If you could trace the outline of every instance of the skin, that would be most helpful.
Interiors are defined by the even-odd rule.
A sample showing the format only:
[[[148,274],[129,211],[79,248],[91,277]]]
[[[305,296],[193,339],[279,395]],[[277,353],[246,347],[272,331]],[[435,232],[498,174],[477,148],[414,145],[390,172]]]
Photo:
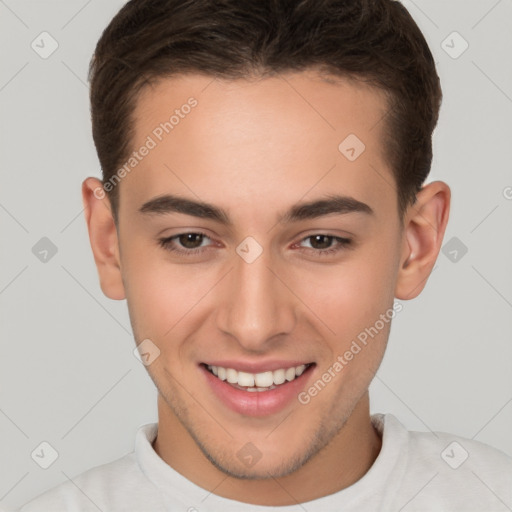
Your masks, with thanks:
[[[102,184],[95,178],[85,179],[82,190],[89,234],[103,292],[114,300],[126,298],[136,343],[148,338],[160,349],[160,355],[146,368],[158,389],[159,431],[153,447],[161,458],[181,474],[214,494],[245,502],[276,506],[308,501],[349,487],[368,471],[381,450],[381,439],[370,423],[368,387],[382,360],[389,335],[389,323],[305,406],[297,400],[275,414],[256,418],[234,412],[218,400],[200,374],[198,363],[221,358],[260,361],[275,359],[308,361],[316,364],[303,388],[307,389],[349,348],[352,341],[392,306],[395,297],[406,301],[420,294],[438,256],[449,215],[450,188],[440,180],[424,186],[400,223],[393,175],[383,156],[382,133],[386,101],[379,91],[344,80],[326,80],[312,71],[255,80],[216,80],[198,74],[167,78],[144,90],[136,105],[133,148],[139,148],[156,127],[193,95],[199,103],[120,183],[119,224],[114,223],[108,197],[98,199],[93,192]],[[332,193],[349,196],[369,205],[374,214],[357,212],[324,215],[310,220],[279,222],[278,218],[294,204],[323,198]],[[145,214],[138,211],[144,203],[165,193],[212,204],[227,211],[232,223],[229,227],[213,220],[177,213]],[[159,245],[158,239],[200,230],[209,236],[195,243],[206,250],[193,256],[175,253]],[[353,163],[343,156],[337,146],[350,134],[356,134],[367,148]],[[235,250],[248,235],[256,239],[264,252],[249,264]],[[263,454],[255,465],[247,468],[236,454],[249,441]],[[350,238],[352,244],[341,248],[334,239],[313,240],[315,233]],[[175,241],[173,246],[184,251],[193,247]],[[318,255],[324,249],[338,249],[335,253]]]

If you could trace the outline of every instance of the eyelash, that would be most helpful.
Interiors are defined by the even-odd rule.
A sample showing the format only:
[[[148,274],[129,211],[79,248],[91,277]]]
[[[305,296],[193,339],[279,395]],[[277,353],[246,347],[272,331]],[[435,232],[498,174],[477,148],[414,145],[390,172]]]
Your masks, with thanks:
[[[191,249],[178,249],[173,246],[173,242],[177,239],[182,236],[191,234],[196,235],[201,235],[205,238],[210,239],[206,234],[200,231],[196,231],[192,232],[185,232],[165,238],[160,238],[158,241],[160,246],[169,251],[188,256],[193,256],[204,252],[209,246]],[[317,236],[323,236],[338,242],[338,248],[318,249],[310,248],[306,247],[307,252],[312,251],[315,255],[324,256],[331,255],[339,252],[345,248],[349,247],[352,243],[351,239],[320,233],[316,233],[318,234],[310,235],[302,239],[301,239],[299,243]]]

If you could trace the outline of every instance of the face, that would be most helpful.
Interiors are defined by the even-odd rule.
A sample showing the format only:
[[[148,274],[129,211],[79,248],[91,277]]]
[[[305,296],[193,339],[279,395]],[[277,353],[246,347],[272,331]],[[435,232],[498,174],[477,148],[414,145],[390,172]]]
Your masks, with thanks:
[[[310,72],[256,80],[221,81],[195,74],[164,80],[145,90],[137,102],[133,148],[149,147],[121,181],[118,232],[122,280],[137,344],[148,339],[152,361],[146,368],[157,387],[169,418],[174,418],[214,464],[230,475],[244,477],[282,476],[294,471],[335,438],[364,396],[384,354],[389,330],[403,237],[397,210],[397,197],[392,174],[383,157],[382,133],[386,102],[378,91],[345,81],[329,82]],[[244,463],[244,450],[262,457],[254,466]]]

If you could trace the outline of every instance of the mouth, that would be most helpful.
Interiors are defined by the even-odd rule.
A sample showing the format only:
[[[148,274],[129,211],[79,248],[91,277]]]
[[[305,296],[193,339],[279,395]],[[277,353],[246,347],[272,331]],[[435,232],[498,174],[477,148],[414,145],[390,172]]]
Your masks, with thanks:
[[[294,380],[302,375],[313,363],[309,363],[270,371],[270,370],[258,373],[251,373],[213,365],[205,365],[206,369],[220,380],[226,382],[236,388],[250,392],[263,392],[271,390]]]
[[[236,368],[205,363],[201,363],[200,365],[210,387],[218,399],[234,411],[247,416],[259,416],[272,414],[281,410],[293,401],[304,388],[313,372],[316,363],[306,363],[290,366],[286,363],[282,363],[280,368],[273,365],[275,369],[265,369],[255,372],[249,372]]]

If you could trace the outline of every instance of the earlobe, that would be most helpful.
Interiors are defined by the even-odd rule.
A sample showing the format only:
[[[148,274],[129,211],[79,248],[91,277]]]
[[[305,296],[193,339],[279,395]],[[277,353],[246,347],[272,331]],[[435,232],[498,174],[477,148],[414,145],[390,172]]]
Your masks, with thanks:
[[[125,298],[125,293],[122,278],[120,261],[118,236],[108,197],[104,193],[101,181],[96,178],[89,177],[82,183],[82,195],[85,217],[89,234],[89,238],[99,276],[101,289],[106,296],[115,300],[121,300]]]
[[[404,233],[402,251],[395,292],[395,296],[400,299],[407,300],[417,297],[425,286],[428,278],[437,259],[443,239],[449,216],[451,194],[449,186],[445,183],[440,181],[435,181],[423,187],[417,195],[417,200],[415,204],[410,206],[406,214],[404,224]]]

